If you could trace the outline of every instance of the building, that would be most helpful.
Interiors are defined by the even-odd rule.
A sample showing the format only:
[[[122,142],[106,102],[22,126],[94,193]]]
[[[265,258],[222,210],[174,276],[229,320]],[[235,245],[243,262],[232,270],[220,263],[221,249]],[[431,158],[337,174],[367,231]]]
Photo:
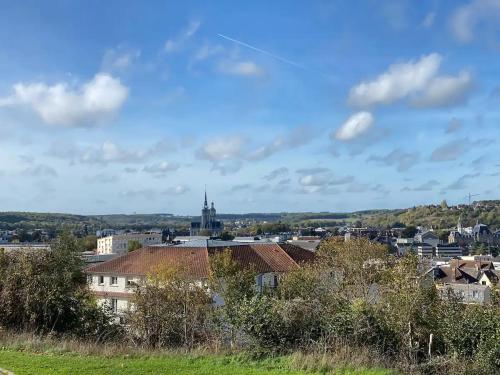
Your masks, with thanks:
[[[268,287],[272,288],[277,286],[280,274],[297,269],[304,262],[312,261],[315,255],[311,252],[289,244],[278,244],[274,243],[262,244],[242,244],[229,241],[209,240],[199,240],[176,246],[148,246],[104,262],[88,267],[85,271],[87,275],[90,288],[98,299],[99,303],[108,303],[114,311],[118,313],[126,311],[129,307],[133,296],[134,286],[146,282],[146,276],[164,267],[175,268],[184,277],[196,283],[206,283],[210,273],[210,257],[228,248],[230,249],[233,260],[242,267],[250,267],[257,272],[255,287],[259,290]],[[219,296],[213,295],[214,304],[224,304]]]
[[[472,304],[481,304],[479,305],[487,304],[491,302],[491,288],[487,286],[479,284],[467,284],[446,283],[439,285],[437,285],[437,289],[440,296],[444,299],[448,298],[450,294],[459,297],[463,303]]]
[[[432,230],[428,230],[426,231],[420,232],[415,235],[415,242],[420,243],[426,243],[434,247],[441,243],[441,242],[438,235]]]
[[[485,271],[484,271],[478,281],[479,284],[487,286],[491,288],[498,286],[500,286],[499,284],[500,276],[500,270],[489,269]]]
[[[26,243],[12,243],[0,244],[0,249],[2,249],[6,251],[21,251],[36,250],[34,251],[49,250],[50,248],[50,244],[44,243],[30,243],[24,242]]]
[[[162,244],[162,235],[158,233],[124,233],[124,234],[108,236],[97,240],[97,254],[123,254],[128,251],[129,243],[133,241],[137,241],[141,246],[146,246],[158,244]]]
[[[461,257],[463,254],[463,249],[457,244],[452,243],[450,244],[438,244],[435,249],[435,256],[438,257],[448,257],[452,258]]]
[[[190,235],[193,236],[197,236],[201,235],[208,234],[213,237],[217,237],[221,235],[223,230],[223,222],[216,220],[216,210],[212,201],[210,206],[212,207],[208,208],[207,195],[205,190],[205,198],[203,207],[201,211],[201,222],[191,222]]]
[[[427,243],[416,243],[413,245],[415,249],[416,248],[418,256],[423,257],[431,257],[434,255],[433,246]]]
[[[454,295],[461,297],[464,303],[476,303],[483,304],[490,303],[491,299],[491,288],[488,282],[490,279],[494,281],[494,275],[497,274],[491,261],[453,259],[447,264],[433,267],[428,273],[433,279],[439,292],[443,298],[446,298],[452,291]],[[485,273],[487,275],[488,281],[484,278]]]

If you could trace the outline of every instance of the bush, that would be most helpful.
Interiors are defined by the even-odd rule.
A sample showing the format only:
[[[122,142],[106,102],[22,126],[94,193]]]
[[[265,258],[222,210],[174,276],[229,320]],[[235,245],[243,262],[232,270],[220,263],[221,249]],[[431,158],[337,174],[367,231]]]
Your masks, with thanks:
[[[31,331],[42,334],[48,333],[65,334],[71,334],[88,337],[92,336],[101,339],[108,336],[106,332],[114,331],[113,317],[98,307],[86,284],[86,278],[82,271],[83,265],[80,255],[80,249],[75,238],[65,232],[52,246],[52,250],[44,251],[24,251],[20,252],[0,253],[0,325],[10,330],[23,331]]]

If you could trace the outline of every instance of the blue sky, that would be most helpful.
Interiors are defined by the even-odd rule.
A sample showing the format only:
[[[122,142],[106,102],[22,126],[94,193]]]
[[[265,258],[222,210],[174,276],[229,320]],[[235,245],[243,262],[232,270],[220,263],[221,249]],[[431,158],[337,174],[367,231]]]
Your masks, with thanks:
[[[463,203],[469,191],[482,199],[499,199],[500,179],[500,0],[436,1],[255,1],[251,2],[97,1],[0,2],[0,210],[23,210],[86,213],[152,213],[198,214],[205,185],[219,212],[333,211],[404,207],[436,202]]]

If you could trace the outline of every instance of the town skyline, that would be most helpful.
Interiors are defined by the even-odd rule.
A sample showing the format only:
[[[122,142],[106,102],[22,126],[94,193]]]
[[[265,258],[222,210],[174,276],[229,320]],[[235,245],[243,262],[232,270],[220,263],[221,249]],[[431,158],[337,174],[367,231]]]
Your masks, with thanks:
[[[91,1],[83,4],[31,3],[5,5],[2,17],[4,27],[0,32],[0,201],[1,211],[63,212],[79,214],[166,213],[197,216],[202,205],[204,184],[219,213],[278,212],[350,212],[368,209],[403,208],[446,201],[451,205],[468,203],[468,193],[476,200],[498,199],[500,184],[499,134],[500,124],[500,67],[491,62],[498,60],[498,29],[494,26],[500,10],[497,2],[464,1],[454,2],[364,1],[364,12],[356,12],[353,5],[318,2],[311,4],[290,3],[214,4],[170,4],[158,0],[146,7],[139,4],[99,3]]]

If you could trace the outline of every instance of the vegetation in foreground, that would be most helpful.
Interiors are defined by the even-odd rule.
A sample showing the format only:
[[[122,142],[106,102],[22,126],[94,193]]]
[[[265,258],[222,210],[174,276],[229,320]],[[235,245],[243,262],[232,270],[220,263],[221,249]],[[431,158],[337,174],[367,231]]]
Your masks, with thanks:
[[[11,349],[2,349],[0,353],[0,368],[12,371],[17,375],[49,375],[68,374],[75,375],[84,374],[109,375],[126,373],[131,374],[188,374],[193,375],[204,374],[233,375],[246,374],[288,374],[325,373],[351,375],[389,375],[394,373],[388,370],[376,369],[356,369],[336,366],[330,367],[324,360],[321,368],[309,368],[298,363],[300,356],[289,356],[263,360],[253,360],[234,355],[221,356],[202,354],[177,354],[121,355],[110,356],[86,355],[68,352],[64,353],[16,351]]]

